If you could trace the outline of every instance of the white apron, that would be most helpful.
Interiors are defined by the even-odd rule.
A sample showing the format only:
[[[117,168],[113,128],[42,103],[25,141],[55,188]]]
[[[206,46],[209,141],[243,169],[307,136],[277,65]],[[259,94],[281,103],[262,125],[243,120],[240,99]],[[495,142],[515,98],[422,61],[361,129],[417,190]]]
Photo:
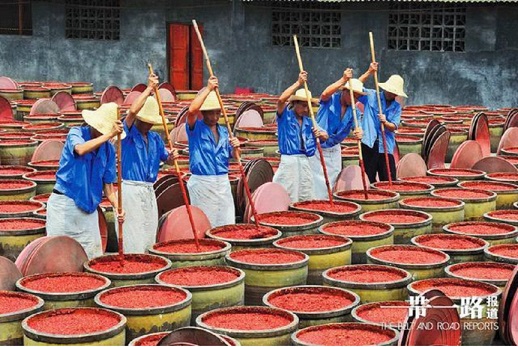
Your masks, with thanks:
[[[122,207],[125,212],[125,220],[123,226],[123,245],[124,253],[146,253],[147,249],[156,243],[156,238],[158,223],[158,211],[156,198],[153,186],[153,183],[127,180],[126,180],[122,181]],[[118,236],[118,224],[117,217],[114,218]]]
[[[103,255],[97,210],[90,214],[87,213],[78,208],[72,199],[64,195],[52,193],[47,203],[46,231],[48,236],[67,236],[71,237],[81,244],[90,260]]]
[[[340,143],[330,148],[322,148],[331,189],[333,189],[334,186],[342,169],[342,165],[341,148]],[[310,157],[310,163],[313,175],[314,198],[320,200],[328,200],[328,194],[319,153],[317,149],[314,156]]]
[[[199,208],[205,213],[209,220],[212,228],[224,225],[235,224],[235,208],[228,175],[193,175],[189,179],[187,185],[191,204]]]
[[[288,191],[292,203],[304,201],[313,200],[313,178],[311,169],[309,159],[306,155],[281,155],[281,159],[280,164],[273,178],[273,182],[280,184]]]

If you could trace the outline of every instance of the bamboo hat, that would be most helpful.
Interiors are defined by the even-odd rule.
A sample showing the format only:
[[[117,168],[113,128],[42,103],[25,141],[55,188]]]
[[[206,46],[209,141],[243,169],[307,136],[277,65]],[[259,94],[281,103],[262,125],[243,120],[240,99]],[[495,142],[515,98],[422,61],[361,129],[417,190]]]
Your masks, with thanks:
[[[352,86],[352,88],[353,92],[362,95],[367,95],[367,93],[363,91],[363,83],[358,79],[349,79],[349,81],[342,87],[339,89],[351,89],[350,86]]]
[[[404,91],[404,81],[402,77],[398,75],[393,75],[389,77],[389,79],[384,83],[379,83],[379,87],[380,87],[386,91],[397,95],[403,97],[408,97],[406,93]]]
[[[97,109],[93,111],[91,110],[83,110],[82,115],[85,122],[90,126],[98,131],[104,135],[110,133],[116,120],[118,119],[118,105],[113,102],[103,104]],[[122,140],[126,135],[124,130],[121,135]]]
[[[206,98],[201,107],[200,110],[201,111],[220,110],[221,108],[215,91],[211,91]]]
[[[143,106],[136,116],[136,118],[143,122],[150,124],[162,124],[162,119],[159,113],[159,106],[157,101],[153,96],[149,96],[146,100]]]
[[[290,102],[297,101],[303,101],[307,102],[308,98],[305,89],[301,88],[296,91],[294,95],[291,95],[288,101]],[[315,98],[312,98],[312,95],[310,91],[308,89],[309,98],[310,98],[312,103],[318,104],[319,100]]]

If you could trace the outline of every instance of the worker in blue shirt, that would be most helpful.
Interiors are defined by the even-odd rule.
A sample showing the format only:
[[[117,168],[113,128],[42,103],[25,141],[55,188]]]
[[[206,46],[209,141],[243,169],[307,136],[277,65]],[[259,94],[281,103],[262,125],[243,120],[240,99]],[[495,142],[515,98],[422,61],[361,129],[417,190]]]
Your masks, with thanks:
[[[288,191],[292,203],[311,200],[314,198],[313,191],[313,177],[309,161],[309,158],[315,155],[316,147],[316,138],[323,142],[328,139],[327,133],[319,128],[313,128],[312,120],[309,116],[309,111],[307,95],[305,89],[299,89],[307,80],[307,72],[303,71],[299,74],[297,81],[283,92],[279,98],[277,104],[277,112],[276,117],[278,128],[278,134],[279,150],[281,154],[281,159],[279,167],[274,176],[273,182],[280,184]],[[311,98],[311,94],[309,91],[309,97],[315,105],[319,100]]]
[[[117,180],[115,164],[115,150],[109,140],[119,134],[124,135],[122,123],[118,120],[118,106],[114,102],[101,105],[96,111],[83,110],[82,115],[87,125],[74,127],[69,131],[61,156],[56,177],[56,183],[47,203],[46,231],[48,236],[66,235],[73,238],[81,244],[90,260],[102,255],[102,249],[97,208],[102,198],[103,190],[116,212],[118,207],[116,195],[113,185]],[[117,216],[120,221],[124,221],[124,212]]]
[[[352,128],[354,128],[354,120],[349,89],[352,84],[355,100],[362,95],[367,95],[363,90],[363,84],[358,80],[352,78],[353,72],[352,68],[347,68],[340,79],[328,86],[321,95],[320,100],[320,106],[317,115],[317,121],[320,127],[328,133],[329,139],[321,144],[331,188],[333,188],[342,169],[341,143],[350,133]],[[328,193],[318,150],[310,160],[313,176],[314,195],[319,200],[328,198]],[[353,132],[356,139],[361,139],[362,132],[360,127]]]
[[[188,138],[191,176],[187,185],[189,193],[191,204],[201,209],[207,216],[213,228],[216,227],[235,223],[235,209],[228,173],[229,160],[233,155],[236,159],[239,149],[239,140],[235,137],[230,138],[227,127],[217,124],[222,112],[215,90],[218,86],[218,80],[214,75],[208,79],[207,87],[200,91],[189,107],[186,128]],[[197,119],[200,111],[204,119]]]
[[[362,141],[362,150],[365,169],[370,181],[375,182],[377,176],[380,182],[389,180],[389,176],[386,168],[386,161],[382,135],[381,130],[381,124],[385,126],[385,131],[391,176],[391,180],[396,180],[396,168],[393,154],[395,146],[395,133],[400,123],[402,107],[395,97],[408,97],[404,91],[404,81],[402,77],[398,75],[393,75],[384,83],[379,83],[382,110],[378,110],[378,105],[376,91],[371,89],[366,89],[367,95],[358,100],[364,104],[364,113],[362,121],[363,134]],[[371,63],[368,70],[360,79],[363,82],[378,69],[378,63]]]
[[[165,162],[173,158],[178,153],[174,150],[170,153],[165,147],[164,142],[159,134],[150,129],[157,124],[163,125],[157,101],[151,94],[158,85],[158,77],[153,74],[148,77],[148,86],[132,104],[123,122],[124,130],[128,136],[122,141],[122,192],[123,206],[130,212],[126,217],[124,225],[123,241],[125,253],[143,253],[156,242],[156,236],[158,224],[158,208],[153,185],[156,180],[161,162]]]

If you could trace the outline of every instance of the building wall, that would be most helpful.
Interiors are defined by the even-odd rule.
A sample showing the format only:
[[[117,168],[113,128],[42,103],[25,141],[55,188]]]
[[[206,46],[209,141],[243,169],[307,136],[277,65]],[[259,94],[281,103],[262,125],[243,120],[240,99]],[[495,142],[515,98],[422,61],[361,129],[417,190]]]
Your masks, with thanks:
[[[232,92],[236,86],[252,87],[259,92],[279,93],[296,80],[299,71],[294,47],[275,47],[271,45],[271,9],[262,2],[242,2],[238,0],[161,0],[149,2],[126,0],[121,2],[121,40],[117,41],[68,40],[64,38],[64,5],[54,2],[33,2],[33,37],[0,36],[0,75],[7,75],[19,80],[46,80],[93,81],[97,91],[112,83],[125,88],[145,81],[147,72],[145,62],[151,62],[161,77],[167,77],[166,46],[167,22],[189,23],[194,18],[204,27],[204,41],[223,92]],[[368,31],[373,32],[380,69],[380,82],[396,72],[404,77],[408,97],[407,104],[434,103],[484,105],[492,108],[518,106],[518,64],[518,33],[512,24],[518,19],[518,4],[472,5],[468,8],[466,30],[466,52],[424,52],[387,50],[387,4],[382,2],[342,3],[342,47],[338,49],[301,48],[301,53],[305,68],[309,73],[309,87],[317,96],[328,84],[338,79],[345,67],[352,67],[358,77],[367,68],[370,61]],[[367,87],[373,87],[373,81],[367,81]]]

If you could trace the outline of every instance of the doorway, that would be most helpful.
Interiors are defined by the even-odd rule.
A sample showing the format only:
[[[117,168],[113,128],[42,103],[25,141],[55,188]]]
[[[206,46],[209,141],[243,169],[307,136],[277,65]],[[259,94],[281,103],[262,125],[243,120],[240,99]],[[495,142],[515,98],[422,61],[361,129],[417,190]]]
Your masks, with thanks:
[[[192,24],[178,23],[168,23],[167,56],[168,61],[169,81],[176,90],[200,90],[203,86],[203,52],[194,28]],[[203,27],[198,25],[200,32],[203,33]]]

